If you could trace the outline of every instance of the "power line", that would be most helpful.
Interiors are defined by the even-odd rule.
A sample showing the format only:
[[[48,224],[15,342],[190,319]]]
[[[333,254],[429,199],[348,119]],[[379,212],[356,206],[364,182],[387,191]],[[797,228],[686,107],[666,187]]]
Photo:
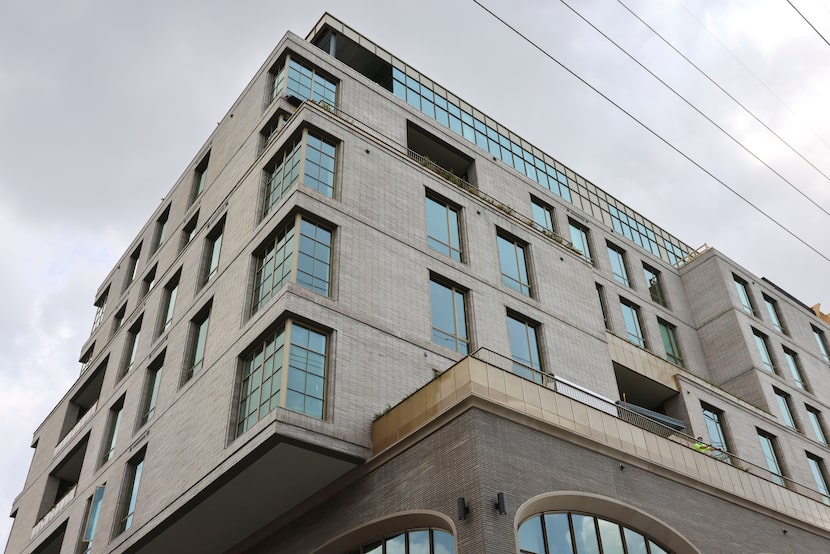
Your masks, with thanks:
[[[477,5],[545,56],[619,110],[671,149],[743,201],[768,220],[826,261],[830,263],[830,258],[790,230],[711,172],[628,111],[552,55],[477,0],[471,0]]]
[[[704,24],[684,5],[682,0],[674,0],[697,24],[700,28],[708,33],[727,53],[751,75],[785,108],[807,129],[812,133],[815,138],[821,142],[830,150],[830,145],[807,123],[762,79],[734,53]]]
[[[826,174],[809,160],[800,152],[765,123],[742,103],[725,89],[685,55],[665,38],[621,0],[617,0],[618,3],[689,64],[703,76],[740,107],[751,117],[777,138],[794,153],[830,182],[830,177]],[[827,212],[820,206],[819,206],[803,193],[800,193],[823,211]]]
[[[790,0],[786,0],[787,2],[798,14],[821,38],[829,47],[830,43],[806,17],[798,9]]]

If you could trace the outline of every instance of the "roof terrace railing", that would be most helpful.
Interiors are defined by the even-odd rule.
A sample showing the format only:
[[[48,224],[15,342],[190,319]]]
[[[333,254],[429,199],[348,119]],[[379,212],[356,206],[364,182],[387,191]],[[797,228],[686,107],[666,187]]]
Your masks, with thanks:
[[[486,348],[480,348],[469,356],[506,372],[511,372],[526,380],[551,389],[578,402],[604,412],[628,423],[681,445],[703,455],[707,455],[719,461],[776,484],[811,499],[830,505],[830,497],[813,488],[797,482],[785,476],[773,473],[769,469],[707,444],[703,445],[706,452],[698,452],[695,446],[698,442],[695,438],[645,415],[587,389],[569,382],[551,373],[533,368]]]

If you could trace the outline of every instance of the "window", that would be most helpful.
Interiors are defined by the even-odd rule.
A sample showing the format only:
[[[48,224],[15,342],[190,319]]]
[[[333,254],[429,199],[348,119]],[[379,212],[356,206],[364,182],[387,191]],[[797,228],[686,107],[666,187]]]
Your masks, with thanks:
[[[532,218],[535,225],[539,230],[546,231],[553,233],[554,231],[553,218],[553,209],[536,198],[531,198],[532,212]]]
[[[267,335],[243,360],[237,428],[237,436],[242,434],[268,413],[277,407],[281,407],[323,420],[327,348],[328,335],[319,331],[292,321],[288,321],[275,331]]]
[[[145,452],[143,450],[127,464],[127,477],[125,481],[124,500],[120,519],[118,523],[118,532],[122,532],[128,530],[133,524],[141,478],[143,469]]]
[[[159,217],[156,222],[153,240],[151,250],[151,255],[159,249],[166,239],[167,229],[170,210],[169,204]]]
[[[201,195],[205,188],[206,184],[207,169],[209,164],[210,152],[208,152],[204,157],[201,162],[197,165],[195,169],[193,186],[190,201],[191,204]]]
[[[282,110],[277,110],[265,126],[260,133],[260,151],[264,150],[276,137],[292,115]]]
[[[778,310],[776,301],[766,295],[763,295],[763,299],[769,316],[774,328],[779,332],[787,334],[787,332],[782,323]]]
[[[790,429],[799,430],[793,417],[789,399],[789,395],[777,389],[774,389],[774,393],[784,422]]]
[[[115,448],[118,434],[121,423],[123,413],[124,397],[122,396],[110,409],[107,430],[105,435],[106,439],[103,443],[103,448],[101,456],[101,465],[112,458]]]
[[[571,237],[571,241],[574,248],[579,251],[582,257],[592,263],[592,258],[588,234],[588,229],[569,220],[569,226]]]
[[[80,373],[82,374],[88,369],[91,362],[94,356],[95,343],[93,343],[82,355],[79,360],[81,366]]]
[[[513,362],[513,371],[520,376],[538,383],[542,383],[540,352],[538,344],[537,327],[527,321],[515,316],[508,314],[507,318],[508,334]]]
[[[783,348],[785,361],[790,371],[792,377],[796,385],[803,390],[807,390],[806,385],[801,373],[797,354],[787,348]]]
[[[746,282],[733,274],[734,283],[742,306],[745,311],[751,315],[756,316],[758,315],[751,301],[748,290],[748,286]]]
[[[256,259],[252,308],[253,314],[288,282],[293,280],[302,286],[323,295],[328,296],[330,291],[330,277],[332,234],[330,230],[298,214],[291,217],[287,223],[271,238]]]
[[[513,239],[498,235],[497,237],[502,283],[512,289],[526,296],[531,296],[531,290],[528,277],[527,264],[525,254],[525,246]]]
[[[625,324],[628,341],[643,348],[647,347],[643,332],[641,322],[639,307],[630,303],[622,298],[620,298],[622,314]]]
[[[606,330],[611,331],[611,327],[605,297],[604,287],[596,282],[596,287],[599,305],[600,309],[603,319]]]
[[[185,381],[197,374],[203,367],[211,306],[210,303],[190,322],[190,330],[186,362]]]
[[[315,68],[294,58],[289,55],[274,77],[272,83],[272,101],[282,94],[296,97],[302,100],[310,100],[333,107],[336,105],[336,96],[337,86],[334,80],[323,75]]]
[[[125,342],[121,372],[122,377],[128,373],[134,366],[137,356],[142,321],[142,317],[139,317],[129,330],[127,334]]]
[[[94,304],[96,311],[92,328],[92,332],[99,327],[103,320],[104,312],[105,314],[107,300],[109,292],[109,287],[107,287],[101,295],[97,299]]]
[[[326,140],[315,135],[307,129],[303,129],[300,134],[287,142],[277,153],[265,167],[265,181],[263,207],[263,218],[273,209],[299,179],[302,173],[305,186],[329,197],[333,197],[336,146]]]
[[[126,289],[135,279],[137,272],[139,260],[140,259],[141,243],[130,256],[127,261],[125,282],[124,289]]]
[[[830,489],[828,489],[828,483],[823,465],[824,466],[823,460],[817,456],[807,453],[807,458],[817,489],[822,495],[822,499],[825,504],[830,504]]]
[[[87,501],[87,506],[83,529],[81,535],[81,543],[80,550],[81,554],[89,554],[92,550],[93,541],[96,531],[102,502],[105,490],[105,486],[100,486],[95,489],[94,495]]]
[[[159,316],[159,322],[157,336],[159,336],[168,330],[172,324],[179,284],[179,280],[180,274],[177,273],[165,286]]]
[[[625,258],[625,252],[610,244],[607,244],[608,253],[614,277],[617,282],[626,286],[631,286],[628,275]]]
[[[667,306],[661,282],[660,272],[645,264],[643,264],[644,274],[645,278],[651,298],[655,302],[663,306]]]
[[[823,444],[828,444],[827,438],[822,421],[821,413],[816,409],[810,406],[805,405],[809,420],[817,441]]]
[[[758,429],[758,436],[767,467],[770,472],[770,477],[772,481],[781,486],[784,486],[783,472],[780,464],[776,446],[776,438]]]
[[[828,352],[827,344],[825,340],[824,333],[820,330],[813,326],[811,326],[813,335],[819,348],[820,353],[825,362],[830,363],[830,356]]]
[[[731,459],[728,454],[729,449],[724,428],[724,423],[723,412],[711,406],[701,403],[702,410],[709,437],[709,441],[712,446],[717,449],[714,453],[715,457],[731,464]]]
[[[126,314],[127,303],[125,302],[117,311],[114,316],[113,321],[112,336],[122,327]]]
[[[444,346],[465,355],[469,353],[469,345],[465,309],[465,291],[453,285],[445,284],[432,278],[430,282],[430,296],[432,316],[432,342]]]
[[[455,554],[455,548],[452,534],[444,530],[431,528],[429,529],[407,530],[364,545],[349,552],[348,554],[401,554],[408,552],[412,554]]]
[[[218,272],[219,262],[223,235],[224,219],[211,230],[206,240],[204,259],[202,270],[202,275],[200,281],[203,286],[213,279]]]
[[[142,299],[154,288],[155,284],[156,275],[157,267],[157,263],[145,276],[142,282],[141,292],[140,295]]]
[[[753,334],[764,368],[771,373],[776,373],[776,369],[770,354],[767,342],[767,337],[753,328]]]
[[[181,235],[181,241],[179,249],[181,253],[193,239],[197,231],[198,217],[198,210],[183,227]]]
[[[676,336],[676,330],[675,326],[662,320],[658,319],[658,324],[663,342],[667,360],[683,368],[683,362]]]
[[[619,523],[591,514],[572,512],[547,512],[532,516],[519,526],[518,535],[520,552],[527,554],[549,554],[572,553],[575,546],[578,553],[635,553],[668,554],[668,550],[658,545],[651,537]]]
[[[459,218],[459,209],[442,200],[427,195],[425,202],[426,206],[427,240],[429,248],[458,261],[462,260],[461,252]]]
[[[139,426],[143,425],[153,418],[157,403],[164,359],[164,353],[162,353],[151,365],[148,369],[141,411],[139,419]]]

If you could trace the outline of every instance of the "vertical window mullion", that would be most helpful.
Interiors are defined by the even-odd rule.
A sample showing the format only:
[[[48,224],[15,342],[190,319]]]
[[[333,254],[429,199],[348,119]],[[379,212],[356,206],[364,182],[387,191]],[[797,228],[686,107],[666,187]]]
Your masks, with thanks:
[[[300,240],[301,238],[300,229],[302,218],[301,214],[296,214],[292,223],[293,229],[293,239],[291,259],[291,270],[289,282],[297,283],[297,277],[299,256]]]

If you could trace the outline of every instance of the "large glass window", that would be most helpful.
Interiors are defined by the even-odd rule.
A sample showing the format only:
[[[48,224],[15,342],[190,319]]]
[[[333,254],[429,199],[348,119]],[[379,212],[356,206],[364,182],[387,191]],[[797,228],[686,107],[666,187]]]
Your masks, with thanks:
[[[632,554],[669,554],[670,551],[661,546],[652,538],[645,534],[621,524],[595,515],[575,512],[553,512],[535,515],[524,521],[519,527],[518,534],[520,553],[525,554],[591,554],[608,553],[621,554],[625,552]]]
[[[801,372],[797,354],[789,349],[785,348],[783,349],[785,361],[790,371],[792,377],[796,385],[803,390],[807,390],[807,388]]]
[[[185,382],[198,373],[203,369],[209,323],[210,310],[211,306],[209,304],[191,321],[187,354],[185,365]]]
[[[123,414],[124,397],[122,396],[110,409],[109,417],[100,462],[102,464],[108,461],[112,458],[116,445]]]
[[[99,516],[105,490],[104,486],[97,487],[92,497],[88,500],[87,505],[86,516],[84,520],[84,524],[81,535],[81,543],[80,550],[81,554],[91,554],[93,542],[96,533]]]
[[[372,542],[350,551],[348,554],[455,554],[455,549],[452,533],[439,529],[420,529],[404,531]]]
[[[96,311],[92,328],[92,332],[99,327],[103,320],[104,312],[105,314],[106,308],[107,300],[109,292],[109,287],[107,287],[97,299],[94,304]]]
[[[305,129],[283,146],[265,167],[265,180],[263,210],[263,217],[273,209],[303,174],[303,185],[329,197],[333,197],[336,145]]]
[[[168,222],[170,210],[169,204],[156,221],[153,240],[150,251],[151,255],[158,250],[167,238],[167,234]]]
[[[139,426],[143,425],[154,417],[159,393],[163,365],[164,353],[155,360],[148,369],[139,422]]]
[[[571,241],[574,248],[579,251],[581,256],[588,261],[592,263],[592,257],[588,234],[588,229],[569,220],[569,228],[571,236]]]
[[[627,340],[632,343],[644,348],[646,347],[646,343],[643,332],[640,315],[639,307],[629,302],[622,298],[620,298],[622,314],[626,329],[627,336]]]
[[[554,231],[553,216],[553,209],[546,204],[535,198],[531,198],[532,214],[532,218],[534,223],[539,230],[546,231],[553,233]]]
[[[252,307],[254,313],[288,282],[292,280],[304,287],[326,296],[329,294],[332,238],[332,231],[297,214],[281,227],[256,258]]]
[[[193,185],[190,200],[191,204],[201,195],[205,188],[206,184],[207,169],[209,164],[210,152],[208,152],[196,167],[194,173]]]
[[[465,308],[465,291],[455,286],[434,279],[430,279],[430,294],[432,317],[432,339],[435,343],[446,347],[465,355],[469,352],[469,344]]]
[[[613,274],[616,281],[626,286],[630,286],[630,282],[625,257],[625,252],[617,247],[607,243],[607,248]]]
[[[542,370],[536,326],[516,316],[508,314],[507,319],[508,330],[511,352],[511,356],[514,361],[513,372],[521,376],[538,383],[542,383]]]
[[[728,454],[729,448],[724,427],[724,417],[722,411],[706,404],[702,404],[702,410],[709,437],[709,443],[715,448],[714,455],[719,459],[731,464],[731,459]]]
[[[316,68],[298,60],[289,55],[282,66],[274,77],[272,87],[272,101],[282,94],[292,95],[303,100],[311,100],[334,107],[336,103],[336,94],[337,86],[334,80],[321,74]]]
[[[778,311],[777,302],[766,295],[762,295],[766,309],[774,328],[779,332],[786,333],[785,327],[783,325]]]
[[[825,432],[820,411],[810,406],[805,405],[809,420],[817,441],[821,442],[823,444],[828,444],[827,436]]]
[[[777,389],[774,389],[776,400],[784,422],[787,426],[795,430],[798,429],[791,410],[789,395]]]
[[[137,359],[137,354],[139,346],[142,321],[143,317],[139,317],[137,321],[131,326],[126,336],[122,358],[122,365],[120,374],[122,377],[132,370]]]
[[[818,346],[821,355],[825,362],[830,363],[830,354],[828,354],[828,349],[827,345],[823,331],[820,330],[813,326],[811,326],[812,332]]]
[[[179,274],[177,274],[165,285],[162,300],[157,336],[162,334],[168,330],[172,324],[179,284]]]
[[[206,284],[214,278],[218,273],[220,255],[223,236],[224,220],[215,225],[207,237],[205,245],[205,250],[200,281],[202,285]]]
[[[268,413],[277,407],[281,407],[323,420],[328,335],[324,333],[292,321],[288,321],[254,347],[244,359],[243,363],[237,426],[237,435],[241,435]]]
[[[134,458],[128,463],[126,484],[124,496],[125,500],[123,505],[122,514],[118,524],[118,531],[121,532],[125,531],[131,527],[133,523],[137,502],[140,483],[143,470],[144,458],[143,450],[138,456]]]
[[[738,277],[733,275],[734,282],[739,299],[744,310],[751,315],[757,316],[757,313],[750,299],[747,282]]]
[[[527,296],[531,296],[531,290],[528,277],[527,264],[525,253],[525,246],[513,239],[498,235],[497,239],[502,280],[503,284]]]
[[[753,333],[756,345],[764,367],[768,371],[772,373],[776,373],[776,369],[770,354],[766,336],[753,328]]]
[[[767,467],[770,472],[770,477],[772,481],[781,486],[784,486],[783,472],[779,461],[779,457],[777,453],[776,441],[775,437],[758,429],[758,436]]]
[[[431,84],[420,83],[417,77],[397,68],[392,68],[392,90],[396,96],[458,135],[481,148],[495,158],[501,160],[540,185],[586,211],[598,220],[611,220],[614,230],[652,253],[674,264],[688,255],[690,248],[589,182],[585,181],[527,143],[506,132],[499,126],[447,96],[444,92],[434,91]]]
[[[676,335],[676,327],[662,320],[658,319],[658,324],[661,334],[667,359],[671,362],[683,368],[683,361]]]
[[[430,248],[457,261],[461,261],[461,249],[459,225],[459,209],[442,200],[428,196],[425,198],[427,230],[427,241]]]
[[[661,276],[660,272],[645,264],[643,264],[644,274],[645,278],[651,298],[655,302],[663,306],[667,305],[661,281]]]
[[[817,489],[822,495],[822,499],[824,503],[830,505],[830,489],[828,489],[828,483],[824,467],[823,460],[817,456],[807,453],[807,458]]]

